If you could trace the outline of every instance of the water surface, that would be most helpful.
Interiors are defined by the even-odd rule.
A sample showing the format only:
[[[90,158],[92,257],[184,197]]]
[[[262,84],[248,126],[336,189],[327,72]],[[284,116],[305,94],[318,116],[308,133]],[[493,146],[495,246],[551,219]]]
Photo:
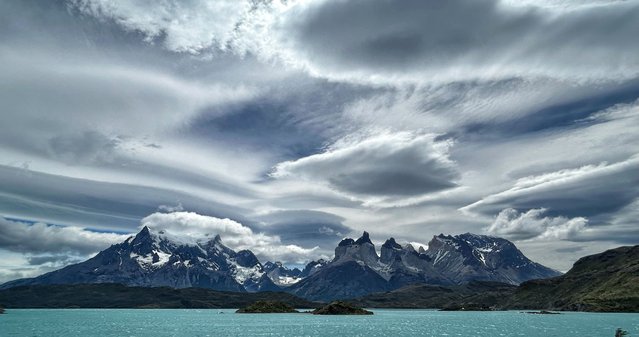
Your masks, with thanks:
[[[129,309],[9,309],[5,315],[0,315],[0,336],[41,336],[45,337],[128,336],[144,337],[149,336],[354,336],[455,336],[473,337],[522,336],[530,337],[603,336],[613,337],[616,328],[621,327],[628,331],[631,337],[639,337],[639,314],[565,313],[561,315],[538,315],[524,314],[516,311],[502,312],[443,312],[428,310],[374,310],[374,316],[316,316],[308,314],[233,314],[234,310],[163,309],[159,310]]]

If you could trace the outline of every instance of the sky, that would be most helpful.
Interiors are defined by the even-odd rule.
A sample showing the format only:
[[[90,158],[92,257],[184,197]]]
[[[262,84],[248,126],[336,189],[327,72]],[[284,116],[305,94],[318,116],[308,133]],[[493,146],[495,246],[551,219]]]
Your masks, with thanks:
[[[401,2],[386,0],[20,0],[0,3],[0,282],[37,275],[88,258],[146,226],[190,233],[216,233],[233,249],[251,248],[262,261],[277,260],[294,265],[330,255],[342,237],[358,237],[365,229],[377,245],[393,235],[399,242],[426,245],[433,235],[472,232],[511,239],[530,259],[564,272],[580,257],[623,245],[639,244],[639,42],[639,0],[405,0]]]

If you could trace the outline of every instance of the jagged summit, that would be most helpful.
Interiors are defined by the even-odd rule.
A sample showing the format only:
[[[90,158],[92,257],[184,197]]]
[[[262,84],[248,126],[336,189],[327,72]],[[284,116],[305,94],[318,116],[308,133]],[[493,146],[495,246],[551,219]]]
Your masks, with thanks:
[[[433,265],[447,277],[462,283],[473,280],[486,280],[517,284],[532,279],[546,278],[560,275],[560,273],[530,260],[519,251],[513,243],[505,239],[484,235],[468,233],[453,236],[440,234],[432,238],[425,253],[433,260]]]
[[[330,300],[351,297],[358,296],[367,293],[391,290],[410,284],[423,283],[449,285],[466,283],[475,280],[496,281],[517,284],[527,280],[557,276],[559,273],[529,260],[508,240],[489,236],[466,233],[455,236],[441,234],[434,236],[426,249],[420,246],[417,251],[409,242],[402,246],[393,237],[385,241],[378,256],[367,232],[356,240],[344,238],[335,249],[335,257],[318,271],[290,288],[294,294],[313,300]]]
[[[281,286],[288,286],[294,284],[298,282],[303,278],[301,275],[302,271],[297,268],[290,269],[282,264],[283,263],[278,261],[274,262],[267,261],[263,266],[264,270],[267,275],[276,285]]]
[[[364,231],[361,237],[356,240],[355,243],[361,245],[367,243],[373,244],[370,239],[369,234],[368,232]]]
[[[346,238],[341,241],[340,241],[338,245],[339,247],[346,246],[350,246],[354,244],[355,244],[355,240],[354,240],[351,238]]]
[[[385,241],[385,242],[382,246],[383,248],[398,249],[402,249],[402,246],[397,243],[393,237],[392,237]]]
[[[177,288],[198,287],[241,292],[279,289],[265,274],[263,267],[254,254],[248,250],[237,252],[222,244],[220,236],[196,236],[185,234],[176,234],[166,230],[157,231],[145,226],[138,233],[119,244],[115,244],[88,260],[32,279],[17,280],[2,286],[7,287],[19,285],[42,284],[111,283],[119,283],[131,286],[167,286]]]

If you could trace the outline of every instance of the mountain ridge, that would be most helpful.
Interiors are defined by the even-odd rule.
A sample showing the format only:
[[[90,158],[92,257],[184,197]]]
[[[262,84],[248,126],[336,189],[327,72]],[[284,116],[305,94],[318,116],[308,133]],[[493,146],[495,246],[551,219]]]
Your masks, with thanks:
[[[477,280],[505,282],[515,284],[534,278],[556,276],[557,272],[529,260],[510,242],[504,239],[466,233],[455,236],[435,235],[426,249],[415,250],[411,244],[401,246],[392,237],[382,245],[379,256],[367,231],[357,239],[345,238],[336,245],[334,259],[311,261],[301,270],[296,268],[290,269],[278,262],[268,262],[264,264],[248,249],[236,251],[224,245],[219,235],[207,235],[195,237],[188,235],[178,235],[165,231],[153,231],[144,226],[137,234],[100,252],[94,257],[79,263],[29,279],[14,280],[0,286],[0,290],[22,285],[55,284],[116,283],[132,286],[154,287],[163,286],[178,288],[198,287],[222,291],[244,292],[285,291],[307,299],[323,301],[361,296],[371,293],[396,289],[409,284],[421,283],[451,285]]]
[[[287,288],[291,293],[304,298],[320,301],[329,301],[342,298],[348,295],[355,297],[377,292],[389,291],[413,284],[458,285],[473,281],[487,281],[517,284],[532,279],[558,276],[560,273],[530,260],[521,253],[512,242],[505,239],[468,233],[453,236],[440,234],[433,237],[426,249],[415,250],[411,244],[401,246],[393,238],[389,238],[381,247],[379,256],[368,234],[365,230],[358,240],[344,238],[335,249],[334,258],[317,273]],[[370,275],[366,279],[361,276]]]

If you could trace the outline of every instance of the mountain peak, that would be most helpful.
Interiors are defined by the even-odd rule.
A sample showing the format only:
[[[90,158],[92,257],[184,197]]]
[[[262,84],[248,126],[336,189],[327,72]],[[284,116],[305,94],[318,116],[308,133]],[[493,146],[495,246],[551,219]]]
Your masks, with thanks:
[[[338,245],[338,247],[350,246],[356,243],[355,242],[353,239],[349,238],[344,238]]]
[[[355,241],[355,244],[360,244],[368,243],[372,244],[371,239],[370,241],[369,233],[365,231],[364,231],[361,237]]]
[[[401,245],[398,244],[393,237],[391,237],[381,246],[384,248],[395,249],[397,250],[402,249]]]
[[[150,228],[149,230],[148,226],[143,226],[143,228],[136,234],[136,238],[139,237],[143,237],[150,236]]]

